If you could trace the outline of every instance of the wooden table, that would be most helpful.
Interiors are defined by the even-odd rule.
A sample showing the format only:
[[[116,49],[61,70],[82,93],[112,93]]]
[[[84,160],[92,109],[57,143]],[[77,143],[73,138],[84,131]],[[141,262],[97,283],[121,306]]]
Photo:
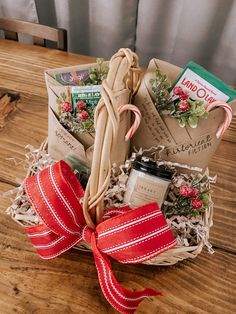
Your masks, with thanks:
[[[72,250],[51,261],[44,261],[39,258],[27,238],[22,229],[5,214],[5,210],[10,203],[9,199],[2,196],[2,192],[9,190],[18,184],[19,180],[24,177],[25,171],[20,165],[16,166],[9,158],[15,157],[17,161],[24,159],[25,151],[24,147],[29,143],[37,147],[47,135],[47,96],[43,73],[45,69],[91,62],[92,58],[67,53],[34,46],[30,46],[8,41],[0,40],[0,93],[6,90],[18,91],[21,96],[21,101],[16,111],[8,118],[6,126],[0,131],[0,247],[0,314],[15,313],[59,313],[89,313],[94,314],[115,313],[106,301],[100,290],[92,254]],[[127,286],[139,289],[146,287],[154,288],[162,291],[163,296],[146,300],[140,305],[137,313],[210,313],[219,314],[236,312],[236,300],[235,296],[236,282],[236,230],[235,226],[236,220],[236,120],[235,118],[211,163],[210,168],[212,174],[218,173],[218,182],[214,188],[214,200],[215,204],[214,223],[211,233],[211,242],[215,247],[215,255],[210,255],[205,251],[194,260],[183,262],[171,267],[153,267],[143,265],[131,266],[114,263],[114,270],[118,280]]]

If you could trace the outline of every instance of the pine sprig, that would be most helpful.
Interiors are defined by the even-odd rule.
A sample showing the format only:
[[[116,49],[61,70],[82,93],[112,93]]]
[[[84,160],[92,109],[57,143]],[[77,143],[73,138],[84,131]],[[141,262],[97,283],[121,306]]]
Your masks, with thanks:
[[[195,175],[191,174],[189,177],[182,175],[177,176],[172,182],[170,188],[166,202],[162,206],[162,210],[166,218],[169,218],[175,215],[183,216],[188,217],[196,217],[204,213],[206,209],[210,206],[210,197],[212,192],[209,188],[209,178],[205,175]]]
[[[167,75],[162,73],[158,67],[156,70],[155,76],[156,75],[154,79],[150,79],[150,83],[152,87],[152,91],[153,91],[155,97],[155,101],[154,103],[157,110],[159,112],[163,110],[170,110],[173,102],[169,94],[168,90],[171,86],[171,84],[167,76]]]
[[[97,58],[96,61],[97,65],[98,66],[89,68],[89,77],[85,82],[84,80],[82,85],[100,85],[105,78],[107,77],[108,71],[109,69],[108,64],[105,63],[103,58]]]

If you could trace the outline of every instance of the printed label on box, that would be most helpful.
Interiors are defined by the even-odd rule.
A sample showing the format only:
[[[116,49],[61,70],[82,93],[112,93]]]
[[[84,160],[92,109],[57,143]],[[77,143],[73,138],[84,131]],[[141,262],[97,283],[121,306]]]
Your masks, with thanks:
[[[187,90],[189,93],[190,97],[194,100],[199,99],[209,103],[211,103],[217,100],[223,101],[227,102],[229,100],[229,96],[225,94],[194,72],[192,70],[188,69],[187,69],[177,82],[175,86],[180,86],[183,90]],[[171,92],[171,95],[173,95],[173,92]]]

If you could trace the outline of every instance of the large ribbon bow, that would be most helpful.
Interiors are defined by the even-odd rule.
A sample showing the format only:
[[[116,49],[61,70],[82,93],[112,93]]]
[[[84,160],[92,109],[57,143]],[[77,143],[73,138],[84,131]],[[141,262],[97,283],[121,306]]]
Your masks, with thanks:
[[[59,161],[48,168],[25,180],[25,189],[31,203],[43,222],[43,224],[26,228],[27,234],[41,257],[45,259],[50,259],[55,257],[66,251],[81,241],[84,241],[91,246],[98,274],[99,280],[103,293],[110,304],[121,313],[133,313],[143,298],[160,294],[152,289],[145,289],[141,291],[133,292],[128,290],[120,285],[114,277],[108,255],[122,263],[129,263],[134,264],[143,262],[169,249],[175,245],[175,240],[169,227],[168,226],[164,217],[156,203],[151,203],[147,205],[131,210],[127,206],[120,209],[122,213],[104,221],[97,226],[95,230],[90,229],[86,224],[83,214],[81,202],[84,192],[79,182],[69,166],[63,161]]]

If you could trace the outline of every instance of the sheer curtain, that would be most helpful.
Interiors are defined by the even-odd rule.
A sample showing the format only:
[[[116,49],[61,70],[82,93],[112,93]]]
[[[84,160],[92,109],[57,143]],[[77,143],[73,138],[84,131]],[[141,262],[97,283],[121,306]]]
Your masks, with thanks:
[[[146,66],[151,57],[156,57],[183,67],[190,60],[196,61],[229,83],[236,84],[236,43],[235,39],[236,29],[236,0],[124,0],[16,0],[0,0],[0,16],[7,16],[54,26],[62,27],[68,30],[69,50],[76,53],[86,54],[108,58],[120,47],[129,47],[138,53],[142,65]]]
[[[236,1],[234,0],[169,0],[140,0],[139,3],[136,46],[136,50],[145,63],[152,57],[157,57],[183,67],[190,59],[200,64],[229,83],[236,84]]]
[[[67,29],[69,37],[69,50],[77,53],[101,56],[108,58],[118,49],[125,46],[134,49],[135,43],[136,20],[138,4],[138,0],[118,0],[114,1],[104,0],[35,0],[39,21],[40,22],[48,25],[62,27]]]

